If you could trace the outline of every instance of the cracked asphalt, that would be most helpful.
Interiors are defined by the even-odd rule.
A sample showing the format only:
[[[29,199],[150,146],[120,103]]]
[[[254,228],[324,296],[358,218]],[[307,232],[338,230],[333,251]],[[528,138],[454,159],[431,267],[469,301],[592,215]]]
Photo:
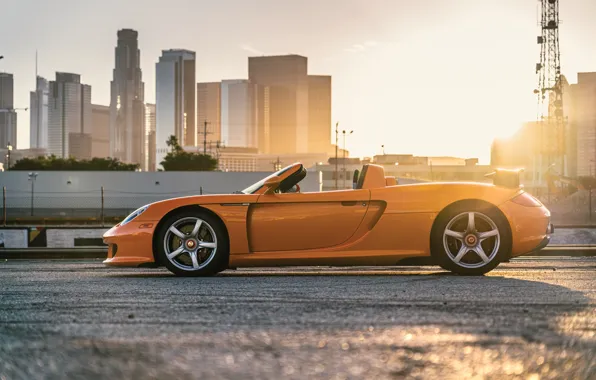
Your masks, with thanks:
[[[596,379],[596,258],[522,258],[502,265],[485,277],[453,276],[435,267],[250,269],[225,272],[213,278],[176,278],[163,269],[130,269],[106,268],[98,260],[64,260],[0,261],[0,379],[247,379],[362,379],[424,378],[451,379]]]

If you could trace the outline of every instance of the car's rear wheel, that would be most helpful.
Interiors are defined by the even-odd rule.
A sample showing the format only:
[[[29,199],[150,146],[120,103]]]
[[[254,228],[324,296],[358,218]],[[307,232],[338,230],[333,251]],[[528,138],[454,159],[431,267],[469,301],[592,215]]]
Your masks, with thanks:
[[[482,275],[497,267],[500,263],[506,259],[511,247],[511,236],[507,220],[498,209],[492,206],[478,202],[465,202],[451,207],[440,214],[433,229],[431,239],[431,253],[439,265],[443,268],[458,274],[467,275]]]
[[[168,217],[161,226],[156,239],[156,245],[158,260],[166,266],[173,273],[180,276],[206,276],[213,275],[227,268],[229,257],[229,250],[224,228],[219,220],[208,213],[191,210],[186,210]]]

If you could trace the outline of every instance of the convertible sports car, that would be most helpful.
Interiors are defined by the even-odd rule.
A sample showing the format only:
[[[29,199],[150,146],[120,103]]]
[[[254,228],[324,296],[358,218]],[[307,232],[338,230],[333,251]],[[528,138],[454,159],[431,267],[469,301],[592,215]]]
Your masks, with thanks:
[[[365,165],[360,173],[356,172],[353,189],[300,194],[299,182],[308,174],[302,164],[296,163],[287,167],[235,194],[191,196],[166,200],[143,206],[105,233],[104,240],[108,245],[108,258],[103,263],[113,266],[165,266],[176,275],[197,276],[212,275],[229,268],[246,267],[324,265],[342,266],[363,265],[396,265],[406,259],[421,258],[456,273],[466,275],[481,275],[493,269],[501,262],[542,248],[548,244],[553,229],[548,210],[519,184],[519,171],[498,170],[492,173],[493,184],[471,183],[427,183],[399,185],[394,177],[386,177],[382,166]]]

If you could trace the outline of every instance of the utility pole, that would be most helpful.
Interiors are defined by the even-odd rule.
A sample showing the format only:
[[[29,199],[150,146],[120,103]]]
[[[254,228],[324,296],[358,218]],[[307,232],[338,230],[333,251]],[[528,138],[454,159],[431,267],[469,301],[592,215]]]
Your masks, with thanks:
[[[218,140],[216,142],[216,158],[217,162],[218,170],[221,170],[220,163],[219,164],[220,153],[220,149],[226,147],[220,142],[222,141]]]
[[[588,207],[590,210],[589,214],[590,218],[590,224],[592,224],[592,187],[594,183],[595,181],[596,183],[596,171],[593,178],[588,178]],[[588,177],[592,177],[592,165],[591,163],[594,162],[596,163],[596,160],[590,160],[590,165],[590,169]]]
[[[335,132],[336,136],[335,141],[335,190],[338,190],[338,144],[339,132],[338,128],[339,122],[336,123]]]
[[[28,176],[30,182],[31,180],[31,208],[30,213],[32,217],[34,214],[34,184],[36,179],[38,175],[38,173],[29,173]]]
[[[203,134],[203,154],[206,154],[207,139],[207,135],[211,133],[207,131],[207,127],[210,123],[209,121],[205,120],[203,124],[204,125],[204,129],[203,132],[199,132],[199,134]]]

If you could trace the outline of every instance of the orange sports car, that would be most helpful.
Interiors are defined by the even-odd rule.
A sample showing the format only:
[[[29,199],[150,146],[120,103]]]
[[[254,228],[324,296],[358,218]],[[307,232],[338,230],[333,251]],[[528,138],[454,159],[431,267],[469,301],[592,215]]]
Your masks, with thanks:
[[[519,185],[519,171],[496,170],[493,174],[493,184],[471,183],[427,183],[399,185],[394,177],[386,177],[382,166],[367,165],[355,173],[353,189],[323,192],[300,193],[299,182],[308,174],[302,164],[297,163],[287,167],[235,194],[191,196],[166,200],[141,207],[104,234],[104,240],[108,246],[108,258],[103,263],[112,266],[165,266],[176,275],[191,276],[213,275],[228,268],[247,267],[320,265],[332,266],[375,265],[391,266],[412,258],[420,258],[456,273],[466,275],[484,274],[510,258],[539,250],[548,244],[553,229],[549,210]]]

